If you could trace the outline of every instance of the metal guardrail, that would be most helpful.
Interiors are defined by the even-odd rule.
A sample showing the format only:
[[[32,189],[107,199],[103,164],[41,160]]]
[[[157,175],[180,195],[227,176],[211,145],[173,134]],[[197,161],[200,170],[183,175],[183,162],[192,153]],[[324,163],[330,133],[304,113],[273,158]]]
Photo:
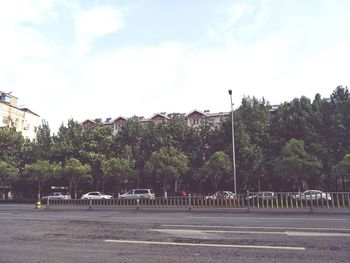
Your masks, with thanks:
[[[86,207],[90,209],[95,208],[112,208],[135,207],[136,209],[145,208],[186,208],[190,210],[193,208],[235,208],[258,209],[262,208],[279,209],[291,208],[294,209],[310,209],[311,212],[314,208],[331,209],[350,209],[350,192],[328,192],[325,196],[317,195],[304,196],[300,193],[292,193],[280,192],[276,193],[272,196],[266,195],[258,195],[258,193],[251,193],[247,192],[246,194],[240,194],[232,198],[226,199],[214,199],[204,196],[193,196],[189,195],[185,197],[159,197],[152,200],[148,199],[103,199],[99,200],[93,199],[84,200],[80,199],[56,200],[48,200],[46,203],[46,208],[55,207]]]

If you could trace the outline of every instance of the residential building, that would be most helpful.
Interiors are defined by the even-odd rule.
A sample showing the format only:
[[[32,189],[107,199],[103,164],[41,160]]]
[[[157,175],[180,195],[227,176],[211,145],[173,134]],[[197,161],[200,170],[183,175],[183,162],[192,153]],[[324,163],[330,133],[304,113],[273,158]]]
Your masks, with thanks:
[[[226,118],[230,116],[230,112],[226,112],[212,113],[208,110],[203,111],[194,110],[187,114],[183,113],[172,113],[168,114],[164,112],[154,114],[153,116],[148,119],[141,117],[134,117],[143,125],[150,123],[158,124],[162,122],[167,121],[171,119],[180,119],[185,120],[189,127],[198,127],[206,122],[214,126],[218,126],[223,118]],[[109,125],[112,129],[114,134],[116,134],[127,120],[126,118],[122,117],[118,117],[112,120],[112,118],[107,118],[105,122],[101,122],[105,125]],[[85,130],[92,127],[97,123],[95,121],[88,119],[81,123]]]
[[[14,96],[9,93],[7,93],[0,91],[0,127],[6,126],[15,128],[17,132],[21,132],[24,138],[27,138],[31,140],[35,138],[37,129],[41,124],[41,120],[40,116],[29,109],[25,107],[21,108],[17,106],[18,98]]]

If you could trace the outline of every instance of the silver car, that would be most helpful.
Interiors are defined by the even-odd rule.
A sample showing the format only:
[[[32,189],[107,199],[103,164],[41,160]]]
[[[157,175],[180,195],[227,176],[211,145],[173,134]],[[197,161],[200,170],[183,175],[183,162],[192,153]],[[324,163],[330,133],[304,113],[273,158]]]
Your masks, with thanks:
[[[70,199],[71,197],[70,195],[61,193],[62,192],[54,192],[50,194],[50,195],[42,197],[42,200],[63,200]]]
[[[153,191],[150,189],[132,189],[126,193],[119,196],[120,199],[149,199],[153,200],[155,199],[155,195]]]

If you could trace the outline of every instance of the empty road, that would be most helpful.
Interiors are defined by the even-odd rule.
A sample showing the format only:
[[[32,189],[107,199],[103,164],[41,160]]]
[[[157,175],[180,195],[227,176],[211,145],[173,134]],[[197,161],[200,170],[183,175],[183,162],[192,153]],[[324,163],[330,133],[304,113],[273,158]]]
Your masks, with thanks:
[[[114,210],[92,209],[34,209],[34,205],[0,204],[0,262],[146,262],[295,262],[349,262],[350,254],[350,213],[319,213],[266,211],[248,212],[244,210],[197,210],[187,211],[183,209],[170,210],[162,209],[118,209]]]

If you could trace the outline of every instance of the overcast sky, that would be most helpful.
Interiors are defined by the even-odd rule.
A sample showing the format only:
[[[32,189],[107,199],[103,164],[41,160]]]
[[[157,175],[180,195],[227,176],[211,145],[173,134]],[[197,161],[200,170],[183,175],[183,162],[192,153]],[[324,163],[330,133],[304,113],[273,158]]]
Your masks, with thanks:
[[[19,99],[19,106],[24,105],[48,121],[53,132],[70,118],[80,122],[86,119],[142,116],[148,118],[159,112],[177,112],[188,113],[194,109],[218,112],[231,110],[228,89],[233,89],[233,101],[238,107],[243,96],[263,97],[273,105],[304,96],[313,99],[316,93],[327,98],[338,85],[348,86],[350,82],[350,0],[344,0],[251,0],[127,0],[121,1],[85,0],[79,1],[69,0],[53,1],[8,0],[0,2],[0,91],[10,92]]]

